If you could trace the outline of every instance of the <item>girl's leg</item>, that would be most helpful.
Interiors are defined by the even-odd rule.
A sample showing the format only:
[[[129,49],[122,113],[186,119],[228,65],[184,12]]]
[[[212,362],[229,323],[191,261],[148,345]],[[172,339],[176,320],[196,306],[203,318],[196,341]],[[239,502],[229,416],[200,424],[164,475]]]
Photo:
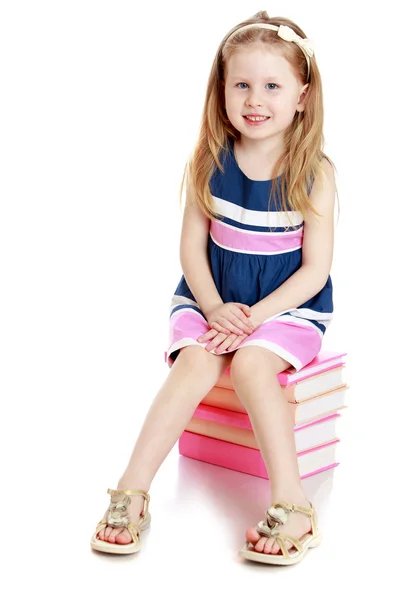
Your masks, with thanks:
[[[181,350],[168,375],[166,380],[152,402],[134,447],[128,464],[118,483],[117,489],[141,489],[147,492],[155,475],[164,460],[184,430],[199,403],[216,383],[231,361],[232,354],[219,356],[210,353],[198,346],[190,346]],[[132,539],[128,531],[124,528],[107,527],[98,534],[99,539],[114,543],[129,543]],[[137,522],[144,503],[143,497],[133,496],[127,511],[133,522]]]
[[[310,506],[302,488],[299,472],[295,443],[293,418],[282,392],[276,375],[290,366],[288,362],[267,349],[253,346],[237,349],[231,363],[231,379],[236,392],[248,413],[256,439],[270,478],[271,494],[271,502],[281,501],[306,507]],[[296,513],[291,513],[285,526],[281,527],[281,532],[299,538],[310,530],[310,521],[307,516]],[[249,528],[246,534],[247,541],[253,543],[257,551],[268,553],[278,553],[280,549],[277,543],[271,538],[261,537],[254,528]]]

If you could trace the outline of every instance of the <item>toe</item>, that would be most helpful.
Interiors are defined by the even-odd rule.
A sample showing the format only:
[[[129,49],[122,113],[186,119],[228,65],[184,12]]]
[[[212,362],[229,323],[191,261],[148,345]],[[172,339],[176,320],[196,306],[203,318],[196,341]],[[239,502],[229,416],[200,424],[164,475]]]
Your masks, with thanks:
[[[262,553],[264,550],[265,546],[267,543],[268,538],[267,538],[264,536],[262,536],[259,541],[255,544],[255,547],[254,547],[256,551]]]
[[[129,532],[125,527],[115,538],[116,542],[120,544],[127,544],[132,542],[132,537]]]
[[[277,542],[274,542],[271,548],[271,554],[278,554],[280,550],[280,547]]]
[[[260,552],[262,553],[263,551],[266,540],[265,536],[261,536],[257,531],[255,528],[249,528],[246,532],[246,541],[252,544],[254,548],[255,551]]]
[[[274,546],[274,542],[275,543],[273,538],[267,538],[264,548],[263,552],[267,554],[270,554],[273,546]]]
[[[113,528],[109,526],[107,526],[104,531],[104,539],[105,541],[109,541],[109,539],[113,531]]]
[[[251,543],[254,545],[259,541],[261,536],[260,535],[255,528],[248,528],[246,532],[246,541]]]
[[[109,542],[112,543],[116,543],[116,536],[122,532],[124,528],[112,528],[112,531],[108,539]]]

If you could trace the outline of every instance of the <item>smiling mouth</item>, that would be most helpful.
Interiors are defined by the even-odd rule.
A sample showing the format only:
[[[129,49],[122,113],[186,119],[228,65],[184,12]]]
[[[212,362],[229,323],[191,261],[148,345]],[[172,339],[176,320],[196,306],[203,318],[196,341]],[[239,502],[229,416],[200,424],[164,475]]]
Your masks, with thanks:
[[[268,121],[266,120],[270,118],[262,115],[253,116],[251,115],[243,115],[246,120],[255,122],[260,121]]]
[[[266,122],[271,117],[261,116],[262,115],[258,116],[243,115],[244,120],[252,124],[261,124]]]

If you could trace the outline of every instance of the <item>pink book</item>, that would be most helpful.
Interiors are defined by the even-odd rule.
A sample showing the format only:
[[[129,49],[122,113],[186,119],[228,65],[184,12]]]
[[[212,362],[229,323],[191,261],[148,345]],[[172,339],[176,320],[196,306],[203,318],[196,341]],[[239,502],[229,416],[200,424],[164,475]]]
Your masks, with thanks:
[[[201,404],[185,427],[186,431],[248,447],[259,449],[248,414],[227,410]],[[295,446],[298,453],[315,447],[324,445],[339,438],[337,424],[341,414],[335,413],[328,416],[324,416],[310,422],[296,425],[294,429]]]
[[[344,352],[338,352],[325,350],[321,350],[317,356],[308,364],[297,372],[295,370],[293,366],[278,374],[278,380],[281,386],[289,386],[290,384],[298,382],[310,377],[315,374],[324,372],[333,368],[344,365],[345,361],[344,357],[348,354]],[[223,376],[230,373],[229,367]],[[216,386],[220,385],[218,382]]]
[[[247,414],[206,405],[199,404],[193,415],[194,418],[210,421],[238,428],[252,430],[251,422]],[[311,427],[317,424],[336,418],[338,414],[334,413],[326,416],[322,416],[311,422],[295,425],[294,429],[295,431]]]
[[[260,451],[255,449],[185,431],[184,431],[178,442],[179,453],[183,456],[240,472],[263,478],[269,479]],[[322,446],[306,451],[297,454],[300,474],[300,478],[304,478],[325,470],[336,467],[339,463],[336,459],[336,448],[339,440],[335,440]]]
[[[293,366],[278,375],[278,380],[280,384],[286,386],[292,383],[300,381],[318,373],[321,373],[338,366],[344,364],[344,358],[346,355],[345,351],[341,353],[325,350],[321,350],[319,354],[307,365],[297,372],[295,370]]]

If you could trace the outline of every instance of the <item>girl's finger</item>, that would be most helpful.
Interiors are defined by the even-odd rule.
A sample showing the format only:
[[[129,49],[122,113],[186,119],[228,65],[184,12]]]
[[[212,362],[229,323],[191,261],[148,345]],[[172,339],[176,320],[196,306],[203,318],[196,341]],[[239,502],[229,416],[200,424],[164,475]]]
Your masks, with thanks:
[[[228,352],[236,350],[238,347],[247,336],[243,335],[245,336],[238,336],[233,342],[227,349]]]
[[[228,331],[227,335],[229,335],[233,333],[237,335],[241,335],[244,333],[242,328],[236,327],[238,326],[233,323],[234,322],[229,320],[224,317],[220,317],[218,321],[218,323],[222,326],[229,330]],[[238,324],[239,323],[241,322],[237,320]]]
[[[199,343],[203,343],[207,341],[212,339],[218,335],[218,331],[214,330],[216,329],[211,329],[206,333],[199,337],[197,340]]]
[[[249,306],[241,303],[233,303],[237,306],[243,311],[246,316],[250,317],[251,315],[251,310]]]
[[[217,335],[205,348],[209,353],[213,350],[223,342],[227,337],[226,335],[222,333],[218,333]]]
[[[211,325],[211,327],[221,333],[226,333],[224,334],[228,335],[232,332],[230,330],[223,327],[217,322],[212,322]]]
[[[251,334],[254,330],[253,324],[249,320],[238,307],[232,307],[232,315],[231,322],[235,324],[235,326],[242,329],[241,333],[237,335],[241,335],[244,333]]]
[[[216,348],[215,352],[216,354],[220,354],[223,352],[236,340],[238,336],[234,335],[231,335],[227,337],[225,341],[224,341]]]
[[[254,329],[252,322],[248,319],[241,309],[236,304],[232,304],[230,307],[231,312],[239,319],[249,327]]]

